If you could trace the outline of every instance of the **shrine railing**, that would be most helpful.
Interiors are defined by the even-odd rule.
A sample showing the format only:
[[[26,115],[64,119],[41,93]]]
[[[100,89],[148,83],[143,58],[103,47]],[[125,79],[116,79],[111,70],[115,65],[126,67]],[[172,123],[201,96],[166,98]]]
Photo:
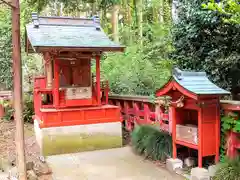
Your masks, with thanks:
[[[154,105],[154,100],[147,96],[138,96],[118,95],[110,95],[109,100],[109,104],[111,104],[119,106],[121,110],[122,117],[128,130],[132,130],[133,129],[135,124],[151,124],[156,123],[154,124],[159,124],[162,129],[166,131],[171,131],[171,129],[168,124],[171,123],[169,119],[169,116],[167,112],[163,109],[158,107]],[[158,112],[160,113],[155,113]]]
[[[136,124],[140,125],[145,124],[154,124],[152,123],[158,124],[161,129],[170,133],[171,133],[171,118],[168,113],[166,109],[159,108],[159,106],[155,103],[154,99],[152,99],[148,96],[137,96],[121,95],[111,94],[109,97],[109,103],[120,107],[123,120],[124,124],[128,130],[132,131]],[[240,150],[240,133],[229,131],[227,137],[227,154],[230,158],[239,155]],[[239,114],[238,118],[236,118],[236,121],[239,121],[240,117],[240,101],[230,101],[222,100],[220,103],[223,111],[226,116],[229,113],[234,112]]]

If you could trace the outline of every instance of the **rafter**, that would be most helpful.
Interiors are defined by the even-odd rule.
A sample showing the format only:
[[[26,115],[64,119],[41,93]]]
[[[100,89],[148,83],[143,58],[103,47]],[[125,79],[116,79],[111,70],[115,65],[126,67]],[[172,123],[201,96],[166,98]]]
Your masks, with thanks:
[[[17,8],[16,5],[15,6],[11,0],[0,0],[0,4],[5,4],[11,7],[12,8]]]

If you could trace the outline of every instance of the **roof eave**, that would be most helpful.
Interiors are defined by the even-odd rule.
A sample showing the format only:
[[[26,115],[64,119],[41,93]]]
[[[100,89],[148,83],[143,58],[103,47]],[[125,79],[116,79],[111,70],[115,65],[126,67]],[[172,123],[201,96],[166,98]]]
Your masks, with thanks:
[[[63,51],[76,52],[124,52],[125,47],[121,46],[117,47],[62,47],[46,46],[35,46],[35,48],[34,46],[35,52],[39,53],[44,52],[50,52],[48,51],[54,50],[59,52]]]

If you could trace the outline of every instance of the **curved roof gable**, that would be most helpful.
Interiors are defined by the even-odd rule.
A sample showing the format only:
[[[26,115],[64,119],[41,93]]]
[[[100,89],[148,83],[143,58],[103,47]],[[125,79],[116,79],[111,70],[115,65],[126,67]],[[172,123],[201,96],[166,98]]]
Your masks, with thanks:
[[[179,91],[182,87],[183,89],[180,91],[183,92],[187,91],[191,94],[198,95],[226,95],[231,93],[219,87],[210,81],[207,76],[205,72],[195,72],[183,71],[177,68],[176,68],[174,69],[173,70],[173,74],[171,80],[162,88],[157,91],[157,95],[161,94],[162,95],[166,93],[172,89],[174,85],[175,84],[171,83],[173,81],[177,83],[175,86]]]

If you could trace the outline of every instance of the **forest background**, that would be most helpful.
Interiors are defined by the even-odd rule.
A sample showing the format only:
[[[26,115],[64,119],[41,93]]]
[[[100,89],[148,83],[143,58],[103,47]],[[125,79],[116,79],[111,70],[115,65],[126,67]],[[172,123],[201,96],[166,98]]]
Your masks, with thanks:
[[[102,27],[105,32],[113,40],[126,46],[125,53],[108,53],[103,55],[101,66],[102,78],[109,80],[111,92],[119,94],[153,95],[156,89],[164,85],[171,75],[171,70],[173,66],[188,70],[206,71],[210,79],[215,83],[221,87],[231,91],[234,99],[238,99],[238,93],[240,93],[240,5],[239,0],[206,1],[200,0],[70,0],[21,0],[21,29],[23,82],[24,91],[31,91],[34,76],[43,73],[43,64],[41,55],[32,54],[28,56],[24,51],[24,38],[25,24],[31,22],[31,12],[37,12],[42,15],[70,16],[75,17],[92,17],[96,15],[100,17]],[[0,2],[0,89],[5,90],[7,89],[12,90],[13,81],[12,76],[11,39],[11,12],[9,8]]]

